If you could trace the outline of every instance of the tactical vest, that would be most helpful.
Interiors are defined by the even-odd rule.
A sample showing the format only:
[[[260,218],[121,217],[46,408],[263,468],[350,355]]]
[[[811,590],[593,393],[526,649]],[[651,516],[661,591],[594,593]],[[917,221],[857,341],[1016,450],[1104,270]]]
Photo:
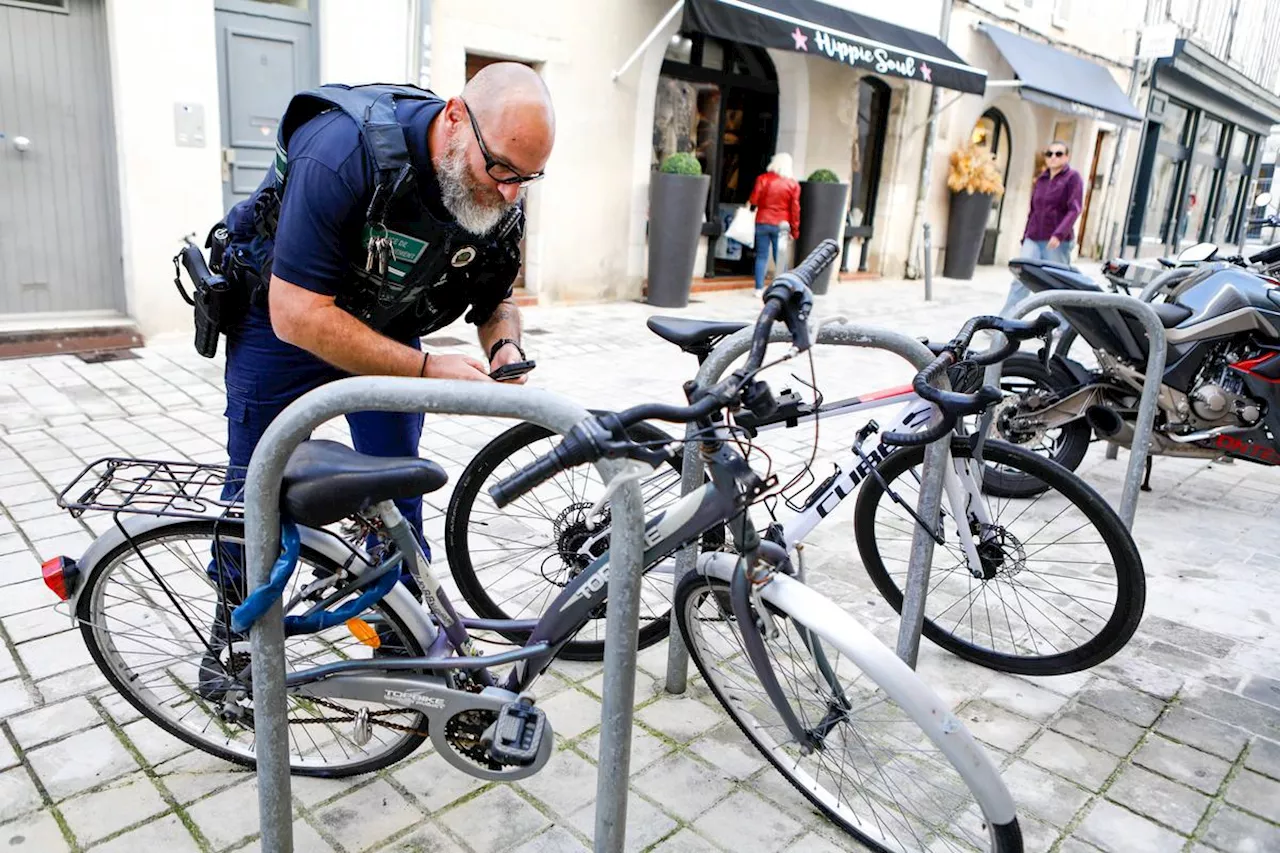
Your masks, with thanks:
[[[395,116],[395,104],[398,99],[437,100],[432,92],[410,86],[329,84],[294,95],[280,123],[273,171],[253,202],[254,225],[259,235],[273,242],[288,173],[288,144],[293,133],[307,121],[333,109],[340,109],[355,122],[373,175],[373,187],[358,245],[342,247],[351,258],[350,279],[335,303],[378,331],[399,339],[430,333],[455,321],[472,305],[468,321],[482,323],[509,291],[520,266],[519,244],[523,234],[523,210],[514,206],[491,233],[480,237],[432,215],[422,200],[402,128]],[[263,270],[262,279],[269,280],[269,271]]]

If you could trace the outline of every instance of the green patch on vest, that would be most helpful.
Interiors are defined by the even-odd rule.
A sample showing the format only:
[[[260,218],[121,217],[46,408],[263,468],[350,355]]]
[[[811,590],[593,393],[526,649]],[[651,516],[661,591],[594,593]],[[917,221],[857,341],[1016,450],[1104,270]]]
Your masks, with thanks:
[[[396,279],[403,278],[423,255],[427,247],[426,242],[406,234],[386,228],[385,235],[391,240],[392,255],[388,262],[388,277]],[[375,231],[368,223],[362,228],[361,237],[362,243],[367,246]],[[378,233],[383,233],[381,228]]]

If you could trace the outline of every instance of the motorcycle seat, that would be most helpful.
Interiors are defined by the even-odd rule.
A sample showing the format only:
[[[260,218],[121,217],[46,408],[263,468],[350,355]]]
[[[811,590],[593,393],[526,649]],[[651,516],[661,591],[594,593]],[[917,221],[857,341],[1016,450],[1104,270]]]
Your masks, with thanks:
[[[1073,267],[1046,260],[1023,258],[1016,258],[1009,261],[1009,267],[1020,280],[1036,293],[1046,290],[1062,290],[1100,292],[1101,288],[1089,277]]]
[[[1160,320],[1163,327],[1167,329],[1175,327],[1194,313],[1190,308],[1174,303],[1149,303]]]

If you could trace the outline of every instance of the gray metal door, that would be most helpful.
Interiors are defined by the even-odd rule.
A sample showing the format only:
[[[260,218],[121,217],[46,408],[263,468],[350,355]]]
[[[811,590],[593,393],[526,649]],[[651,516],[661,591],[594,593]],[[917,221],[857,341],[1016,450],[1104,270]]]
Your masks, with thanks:
[[[104,0],[50,0],[42,6],[0,6],[0,316],[57,312],[124,311],[123,278]]]
[[[249,0],[218,0],[215,8],[218,46],[218,63],[222,124],[224,206],[228,208],[253,192],[273,163],[278,122],[293,93],[318,85],[311,17],[307,10]]]

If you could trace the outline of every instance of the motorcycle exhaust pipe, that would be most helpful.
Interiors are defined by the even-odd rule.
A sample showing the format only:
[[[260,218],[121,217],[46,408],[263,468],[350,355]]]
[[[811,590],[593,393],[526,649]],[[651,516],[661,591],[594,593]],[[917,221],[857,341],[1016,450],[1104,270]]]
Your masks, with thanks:
[[[1089,426],[1102,438],[1110,442],[1126,446],[1131,444],[1134,432],[1133,426],[1122,418],[1115,410],[1108,406],[1095,404],[1088,407],[1085,412],[1085,419]]]

